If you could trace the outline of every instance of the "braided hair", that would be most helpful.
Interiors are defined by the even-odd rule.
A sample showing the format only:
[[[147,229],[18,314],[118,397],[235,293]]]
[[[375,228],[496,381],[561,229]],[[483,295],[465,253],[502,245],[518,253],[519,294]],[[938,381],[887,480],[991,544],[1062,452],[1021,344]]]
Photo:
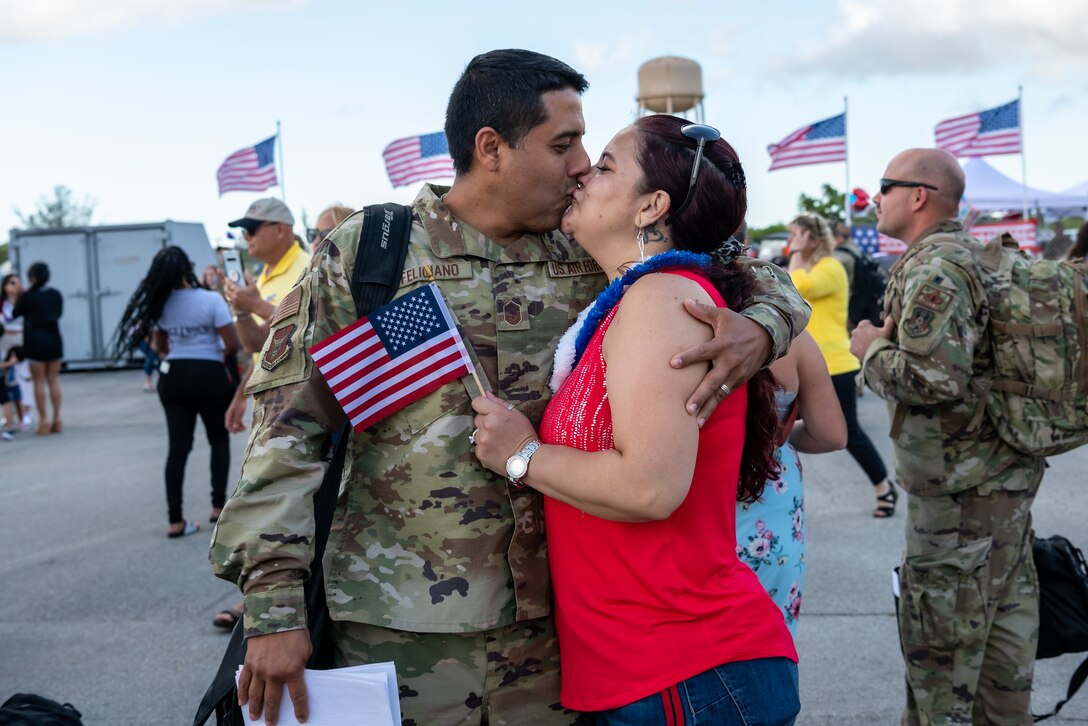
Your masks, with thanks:
[[[135,349],[151,332],[154,325],[160,318],[167,300],[172,293],[187,283],[189,287],[204,288],[195,275],[192,262],[180,247],[168,246],[158,252],[153,260],[146,276],[139,284],[129,301],[114,334],[111,355],[114,362]]]

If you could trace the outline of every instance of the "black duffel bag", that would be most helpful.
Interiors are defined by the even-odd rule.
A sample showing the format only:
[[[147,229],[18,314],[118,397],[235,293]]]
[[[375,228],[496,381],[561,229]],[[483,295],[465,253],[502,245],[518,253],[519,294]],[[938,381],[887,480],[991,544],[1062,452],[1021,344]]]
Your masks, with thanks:
[[[62,704],[38,695],[17,693],[0,705],[0,726],[82,726],[81,713],[68,703]]]

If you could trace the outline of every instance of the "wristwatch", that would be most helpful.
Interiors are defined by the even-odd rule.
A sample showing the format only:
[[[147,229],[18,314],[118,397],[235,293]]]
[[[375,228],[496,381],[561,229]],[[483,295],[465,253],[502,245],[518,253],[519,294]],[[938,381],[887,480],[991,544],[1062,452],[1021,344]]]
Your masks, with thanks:
[[[506,475],[509,481],[514,484],[519,484],[521,479],[526,475],[531,457],[538,450],[541,445],[540,441],[533,439],[526,444],[522,449],[509,458],[506,463]]]

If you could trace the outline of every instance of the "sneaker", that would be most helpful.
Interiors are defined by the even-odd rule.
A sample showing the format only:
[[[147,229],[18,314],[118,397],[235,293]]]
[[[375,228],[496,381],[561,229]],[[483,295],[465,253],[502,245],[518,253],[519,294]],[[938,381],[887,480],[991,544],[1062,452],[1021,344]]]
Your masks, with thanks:
[[[22,427],[23,431],[29,431],[33,425],[33,421],[32,417],[30,413],[26,413],[22,420]]]
[[[15,438],[15,433],[12,431],[4,431],[0,433],[0,438],[6,441],[13,441]]]

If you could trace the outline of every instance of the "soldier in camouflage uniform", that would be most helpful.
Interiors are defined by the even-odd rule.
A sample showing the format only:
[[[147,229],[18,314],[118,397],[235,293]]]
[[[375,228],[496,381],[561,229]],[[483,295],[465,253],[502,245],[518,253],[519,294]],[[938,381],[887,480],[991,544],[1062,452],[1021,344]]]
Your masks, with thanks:
[[[879,231],[909,242],[907,251],[893,268],[886,297],[883,329],[863,321],[853,334],[852,350],[863,362],[861,374],[866,384],[889,403],[898,481],[910,493],[905,554],[900,570],[899,626],[906,663],[907,696],[903,724],[1031,724],[1030,695],[1038,625],[1037,580],[1032,557],[1031,506],[1042,476],[1044,460],[1017,452],[998,437],[995,427],[981,414],[982,382],[993,374],[986,296],[973,267],[970,252],[949,239],[973,240],[955,220],[965,178],[955,158],[943,151],[916,148],[893,158],[876,198]]]
[[[570,724],[577,716],[559,706],[558,650],[550,613],[550,593],[540,494],[511,485],[483,468],[471,453],[473,379],[469,377],[444,386],[352,438],[326,559],[326,590],[340,665],[395,660],[405,724]],[[580,95],[587,85],[581,75],[554,59],[525,51],[495,51],[472,60],[450,98],[446,130],[458,175],[452,189],[425,185],[414,202],[412,232],[398,295],[435,280],[458,322],[481,380],[537,423],[549,398],[547,383],[556,341],[607,282],[593,259],[555,230],[580,176],[588,171]],[[254,423],[239,485],[217,525],[209,555],[216,575],[237,583],[245,593],[246,673],[239,689],[251,712],[275,719],[282,685],[287,685],[299,716],[307,713],[301,671],[309,652],[303,595],[314,534],[312,496],[321,483],[331,433],[341,426],[345,416],[306,350],[356,320],[350,285],[362,223],[361,212],[347,219],[315,252],[310,270],[281,303],[249,389],[254,393]],[[756,359],[753,366],[719,362],[709,391],[727,378],[730,385],[782,352],[807,321],[807,308],[778,268],[760,266],[755,300],[746,314],[698,311],[739,341],[731,354]]]

